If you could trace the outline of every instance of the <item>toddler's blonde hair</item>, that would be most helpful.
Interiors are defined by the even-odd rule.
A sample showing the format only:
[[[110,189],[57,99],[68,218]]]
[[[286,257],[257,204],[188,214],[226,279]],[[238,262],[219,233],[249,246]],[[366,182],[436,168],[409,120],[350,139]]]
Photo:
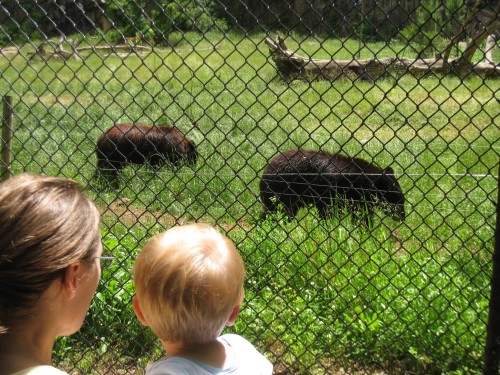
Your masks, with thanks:
[[[181,342],[188,347],[214,340],[219,336],[232,312],[241,302],[243,297],[244,267],[243,261],[232,242],[211,226],[197,223],[175,227],[150,239],[138,256],[134,268],[134,277],[136,293],[141,311],[149,326],[160,339],[173,342]]]

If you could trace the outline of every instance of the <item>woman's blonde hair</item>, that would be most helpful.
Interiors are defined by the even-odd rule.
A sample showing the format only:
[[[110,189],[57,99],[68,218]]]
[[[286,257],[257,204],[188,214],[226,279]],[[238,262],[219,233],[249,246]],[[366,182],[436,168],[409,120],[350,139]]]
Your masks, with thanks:
[[[134,266],[134,278],[137,297],[142,312],[149,326],[160,339],[175,342],[181,342],[188,347],[213,340],[219,336],[235,307],[239,305],[243,299],[244,265],[241,257],[230,240],[222,235],[211,226],[204,224],[191,224],[173,228],[150,239],[139,255]]]
[[[12,322],[21,320],[28,315],[40,296],[54,279],[61,276],[68,265],[81,260],[91,260],[100,246],[100,215],[94,203],[83,193],[82,188],[77,182],[68,179],[24,173],[8,180],[0,185],[0,333],[4,333]]]

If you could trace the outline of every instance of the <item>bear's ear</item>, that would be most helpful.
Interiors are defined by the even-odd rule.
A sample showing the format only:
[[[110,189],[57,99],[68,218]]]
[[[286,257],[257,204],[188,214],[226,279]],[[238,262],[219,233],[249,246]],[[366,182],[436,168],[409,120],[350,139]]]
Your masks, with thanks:
[[[387,167],[387,168],[383,170],[383,173],[386,175],[390,175],[394,176],[394,171],[391,167]]]

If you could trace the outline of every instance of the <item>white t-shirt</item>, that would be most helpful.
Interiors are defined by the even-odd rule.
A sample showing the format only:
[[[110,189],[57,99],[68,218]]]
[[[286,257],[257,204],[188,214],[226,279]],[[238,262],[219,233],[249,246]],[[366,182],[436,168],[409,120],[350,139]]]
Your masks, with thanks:
[[[146,370],[146,375],[206,375],[221,374],[244,375],[271,375],[273,371],[273,366],[265,357],[254,348],[252,344],[242,337],[234,334],[228,334],[217,338],[224,346],[226,350],[227,362],[226,368],[215,368],[199,361],[193,360],[179,356],[165,357],[149,365]]]
[[[43,366],[38,366],[32,367],[16,372],[10,375],[68,375],[67,373],[59,370],[54,367],[45,365]]]

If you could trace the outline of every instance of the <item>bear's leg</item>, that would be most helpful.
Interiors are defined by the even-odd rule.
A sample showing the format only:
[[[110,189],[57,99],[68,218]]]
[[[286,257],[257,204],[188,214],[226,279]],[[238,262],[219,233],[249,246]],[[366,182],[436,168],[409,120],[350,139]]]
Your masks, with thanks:
[[[317,209],[320,216],[323,220],[324,220],[328,219],[331,215],[332,211],[331,209],[331,205],[326,201],[324,199],[320,199],[316,204]]]
[[[291,220],[295,219],[296,216],[300,207],[298,206],[300,205],[294,202],[287,202],[287,204],[284,204],[285,210],[289,220]]]
[[[100,178],[104,180],[111,185],[112,188],[118,188],[118,176],[119,172],[123,167],[122,163],[105,159],[98,160],[96,175]]]
[[[261,195],[261,202],[264,208],[264,210],[261,215],[260,218],[263,220],[267,219],[266,218],[268,213],[276,211],[276,205],[274,201],[271,198],[273,195],[268,192],[262,192]]]

